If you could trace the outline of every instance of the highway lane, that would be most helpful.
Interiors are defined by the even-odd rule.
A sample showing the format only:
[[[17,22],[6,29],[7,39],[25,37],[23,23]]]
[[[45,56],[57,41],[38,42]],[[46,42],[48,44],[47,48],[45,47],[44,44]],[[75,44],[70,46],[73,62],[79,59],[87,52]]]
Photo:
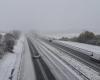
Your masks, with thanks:
[[[36,78],[38,80],[56,80],[52,73],[51,72],[48,67],[39,54],[37,50],[30,39],[27,39],[31,53],[32,54],[33,62],[35,68]]]
[[[76,74],[76,72],[74,72],[70,67],[69,69],[68,64],[66,64],[60,59],[50,51],[44,47],[45,46],[41,44],[37,41],[36,40],[35,45],[37,45],[37,48],[40,53],[40,54],[43,58],[47,65],[50,65],[48,67],[50,68],[52,72],[55,76],[57,79],[58,80],[83,80],[82,76],[81,78],[80,75]],[[84,78],[86,79],[84,80],[90,80],[88,79]]]

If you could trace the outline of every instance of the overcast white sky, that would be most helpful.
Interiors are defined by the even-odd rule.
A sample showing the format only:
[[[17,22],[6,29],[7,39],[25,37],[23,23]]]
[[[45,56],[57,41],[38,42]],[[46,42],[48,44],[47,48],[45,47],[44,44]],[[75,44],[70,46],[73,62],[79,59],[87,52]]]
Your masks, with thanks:
[[[20,29],[23,30],[30,30],[34,29],[36,30],[48,32],[52,31],[54,32],[59,31],[71,33],[80,32],[80,31],[89,30],[93,31],[98,32],[100,31],[100,0],[0,0],[0,30]]]

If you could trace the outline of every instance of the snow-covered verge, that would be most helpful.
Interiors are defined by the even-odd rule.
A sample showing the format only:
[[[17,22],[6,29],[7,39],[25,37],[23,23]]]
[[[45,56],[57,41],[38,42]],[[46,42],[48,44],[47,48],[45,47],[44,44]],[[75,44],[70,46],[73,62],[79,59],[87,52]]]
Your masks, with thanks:
[[[24,38],[24,36],[21,36],[17,43],[14,47],[14,53],[7,53],[0,61],[0,80],[17,80],[17,77],[19,73],[19,71],[18,73],[19,69],[22,57],[23,53],[22,55],[24,48],[23,49],[24,44],[23,46]],[[8,79],[11,78],[13,79]]]
[[[58,41],[60,42],[71,45],[77,47],[90,51],[95,52],[99,54],[100,54],[100,47],[98,46],[87,44],[75,42],[67,41]]]
[[[20,72],[21,72],[20,75],[20,76],[19,80],[36,80],[35,72],[33,64],[31,55],[28,43],[26,38],[25,37],[24,48],[24,52],[22,53],[24,53],[22,62],[21,67],[22,68]]]
[[[62,59],[68,63],[72,66],[77,70],[79,71],[91,80],[100,80],[100,73],[98,72],[97,72],[91,68],[77,60],[68,55],[64,53],[49,45],[43,42],[41,43],[43,44],[48,48],[51,50]],[[83,76],[81,74],[78,75]]]
[[[100,47],[98,46],[87,44],[75,42],[67,41],[63,41],[55,40],[54,42],[58,43],[65,46],[69,47],[75,50],[77,50],[84,53],[85,54],[86,54],[94,58],[95,59],[100,60]],[[90,55],[94,54],[93,55],[93,56]]]

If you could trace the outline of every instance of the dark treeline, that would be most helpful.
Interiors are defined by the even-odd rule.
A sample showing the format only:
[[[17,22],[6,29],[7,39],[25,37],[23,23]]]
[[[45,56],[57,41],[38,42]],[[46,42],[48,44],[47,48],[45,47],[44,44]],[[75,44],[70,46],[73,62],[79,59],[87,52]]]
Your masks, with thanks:
[[[10,31],[12,32],[4,33],[4,35],[0,34],[0,57],[1,59],[3,55],[8,52],[13,53],[14,46],[19,38],[21,33],[20,31]]]
[[[89,31],[85,31],[85,32],[80,33],[78,37],[74,37],[70,38],[63,37],[59,40],[69,41],[72,41],[77,42],[89,44],[96,45],[100,46],[100,35],[96,35],[95,33]]]

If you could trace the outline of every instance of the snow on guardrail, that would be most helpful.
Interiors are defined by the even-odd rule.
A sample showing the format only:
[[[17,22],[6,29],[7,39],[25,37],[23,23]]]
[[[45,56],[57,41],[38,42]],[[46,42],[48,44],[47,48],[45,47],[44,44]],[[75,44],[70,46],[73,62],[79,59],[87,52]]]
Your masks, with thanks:
[[[54,42],[61,44],[67,47],[71,48],[75,50],[77,50],[84,53],[85,54],[90,56],[93,55],[92,58],[99,60],[100,60],[100,47],[98,46],[91,45],[82,43],[75,42],[67,41],[63,41],[55,40]]]

